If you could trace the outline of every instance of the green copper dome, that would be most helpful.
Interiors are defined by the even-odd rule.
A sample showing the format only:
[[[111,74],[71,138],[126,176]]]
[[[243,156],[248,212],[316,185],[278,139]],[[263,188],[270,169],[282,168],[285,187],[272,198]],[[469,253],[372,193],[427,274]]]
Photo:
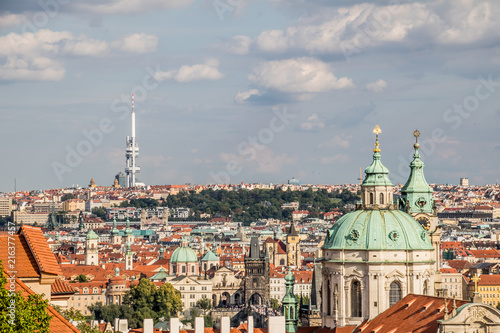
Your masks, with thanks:
[[[100,237],[92,230],[90,230],[87,235],[86,238],[88,240],[93,239],[97,239]]]
[[[212,251],[208,251],[203,257],[201,260],[202,262],[207,261],[219,261],[219,259],[216,254],[215,255]]]
[[[198,262],[197,256],[196,254],[191,248],[187,247],[183,247],[181,246],[176,249],[173,253],[170,260],[171,263],[179,263],[194,262]]]
[[[398,210],[359,210],[347,214],[337,221],[331,229],[327,232],[327,236],[322,249],[355,250],[434,250],[427,233],[423,227],[408,214]]]

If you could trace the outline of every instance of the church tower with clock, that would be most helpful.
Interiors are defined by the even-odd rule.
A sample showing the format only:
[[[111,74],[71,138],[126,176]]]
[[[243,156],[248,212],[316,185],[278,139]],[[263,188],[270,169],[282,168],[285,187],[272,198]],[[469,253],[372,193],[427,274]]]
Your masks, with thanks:
[[[361,203],[357,205],[356,210],[342,216],[327,233],[323,246],[322,271],[322,303],[321,314],[323,325],[329,328],[359,325],[367,319],[373,318],[395,304],[409,293],[428,295],[434,295],[435,277],[435,251],[427,231],[409,214],[395,204],[393,196],[393,185],[389,177],[389,170],[382,164],[379,140],[380,129],[377,125],[373,132],[376,136],[372,162],[365,170],[366,175],[361,185]],[[432,193],[422,194],[416,196],[422,210],[432,207]],[[412,188],[405,188],[405,198],[413,195]],[[415,170],[414,176],[422,180],[424,176]],[[426,210],[429,216],[433,215],[432,210]],[[418,165],[419,157],[414,162]]]
[[[401,197],[399,201],[399,208],[409,214],[416,220],[428,231],[431,242],[434,248],[434,253],[435,263],[434,268],[435,274],[439,275],[441,264],[441,259],[440,243],[441,231],[438,225],[438,220],[435,208],[432,189],[426,181],[423,170],[424,164],[420,158],[418,138],[421,133],[417,130],[413,133],[416,140],[414,147],[413,161],[410,164],[410,174],[408,180],[401,189]],[[436,276],[435,282],[440,284],[440,279]],[[435,289],[438,294],[440,289],[437,285]],[[439,296],[447,296],[445,295],[436,295]]]

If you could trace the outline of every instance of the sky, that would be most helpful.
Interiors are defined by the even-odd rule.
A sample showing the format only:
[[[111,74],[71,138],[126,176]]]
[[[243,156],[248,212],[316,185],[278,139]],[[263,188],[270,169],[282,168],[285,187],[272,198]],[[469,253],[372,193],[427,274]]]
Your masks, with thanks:
[[[0,192],[19,190],[62,188],[78,184],[85,187],[93,177],[97,185],[112,185],[115,174],[125,169],[125,137],[130,134],[131,94],[135,94],[136,137],[140,150],[137,162],[141,169],[138,178],[147,185],[231,183],[282,183],[294,177],[307,184],[331,184],[358,183],[359,172],[371,164],[375,125],[379,124],[382,160],[395,184],[406,181],[413,152],[414,130],[420,130],[420,150],[428,183],[458,184],[460,177],[468,177],[471,184],[495,184],[500,177],[500,7],[499,1],[447,0],[427,1],[267,0],[52,0],[30,1],[2,0],[0,7],[0,137],[2,141]]]

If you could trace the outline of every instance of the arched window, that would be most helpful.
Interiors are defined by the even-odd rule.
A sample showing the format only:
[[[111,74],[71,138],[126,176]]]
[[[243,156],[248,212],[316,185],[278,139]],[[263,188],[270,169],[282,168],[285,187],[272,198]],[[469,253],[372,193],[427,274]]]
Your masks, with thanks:
[[[195,267],[193,266],[191,266],[191,273],[194,273],[195,271]]]
[[[380,193],[380,194],[379,198],[380,196],[379,203],[379,204],[383,205],[384,203],[384,197],[383,193]]]
[[[392,282],[390,285],[390,292],[389,296],[390,306],[392,306],[398,302],[402,297],[402,293],[400,284],[397,282]]]
[[[282,259],[280,261],[280,266],[284,266],[285,265],[285,261],[286,260]]]
[[[331,315],[332,314],[331,309],[331,300],[333,296],[332,292],[331,291],[330,281],[328,280],[326,280],[327,288],[326,301],[327,299],[326,306],[326,311],[325,311],[327,315]]]
[[[424,282],[423,290],[423,294],[426,295],[428,294],[428,282],[426,279]]]
[[[182,268],[182,273],[186,273],[186,266],[183,265]]]
[[[370,204],[374,204],[374,197],[373,193],[370,193]]]
[[[351,317],[362,317],[362,302],[361,285],[359,281],[354,280],[351,284]]]

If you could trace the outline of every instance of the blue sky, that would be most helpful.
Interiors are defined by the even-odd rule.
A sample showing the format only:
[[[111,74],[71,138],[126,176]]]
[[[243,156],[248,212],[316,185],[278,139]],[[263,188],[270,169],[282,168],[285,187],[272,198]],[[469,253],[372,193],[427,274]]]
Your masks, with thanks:
[[[87,184],[92,177],[100,185],[111,185],[115,174],[124,168],[125,137],[130,131],[130,95],[136,94],[137,138],[140,148],[140,180],[148,184],[269,182],[280,183],[295,176],[305,183],[333,184],[358,182],[359,169],[370,165],[374,124],[380,124],[382,157],[394,183],[405,181],[412,153],[413,131],[418,127],[428,182],[455,183],[464,175],[473,184],[496,183],[500,173],[500,20],[500,5],[495,1],[313,1],[288,0],[260,1],[232,0],[100,0],[88,1],[50,0],[30,3],[7,0],[0,7],[0,112],[3,159],[0,191],[13,191],[15,177],[19,189],[45,189]]]

